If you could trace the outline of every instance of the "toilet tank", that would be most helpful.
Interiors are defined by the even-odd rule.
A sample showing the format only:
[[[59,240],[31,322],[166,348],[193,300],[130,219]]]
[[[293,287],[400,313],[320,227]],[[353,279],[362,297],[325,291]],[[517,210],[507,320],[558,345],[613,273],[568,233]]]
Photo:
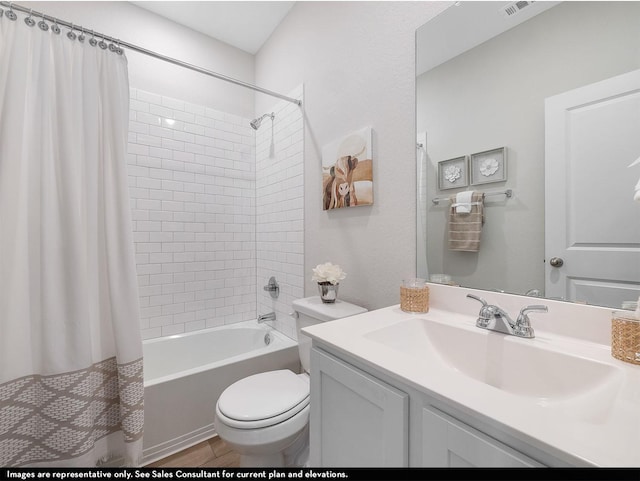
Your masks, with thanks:
[[[299,352],[302,366],[305,372],[310,372],[310,359],[311,339],[300,331],[301,329],[316,324],[367,312],[367,309],[341,300],[337,300],[333,303],[323,303],[319,296],[315,296],[294,300],[292,305],[296,322]]]

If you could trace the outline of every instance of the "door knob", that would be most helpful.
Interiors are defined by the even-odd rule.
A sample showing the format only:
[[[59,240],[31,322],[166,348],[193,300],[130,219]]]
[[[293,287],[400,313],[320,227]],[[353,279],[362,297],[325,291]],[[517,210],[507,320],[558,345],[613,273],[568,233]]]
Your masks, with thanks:
[[[562,266],[564,262],[562,258],[558,257],[552,257],[549,262],[552,267],[554,267],[558,268]]]

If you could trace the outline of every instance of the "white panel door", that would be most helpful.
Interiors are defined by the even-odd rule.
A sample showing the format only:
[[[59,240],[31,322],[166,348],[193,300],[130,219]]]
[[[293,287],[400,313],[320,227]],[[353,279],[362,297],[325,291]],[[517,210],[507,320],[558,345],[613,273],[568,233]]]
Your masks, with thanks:
[[[637,70],[548,98],[545,103],[545,254],[546,296],[611,307],[620,307],[624,300],[636,300],[640,293],[640,203],[633,201],[634,187],[640,175],[640,167],[628,168],[630,164],[640,156],[640,70]]]

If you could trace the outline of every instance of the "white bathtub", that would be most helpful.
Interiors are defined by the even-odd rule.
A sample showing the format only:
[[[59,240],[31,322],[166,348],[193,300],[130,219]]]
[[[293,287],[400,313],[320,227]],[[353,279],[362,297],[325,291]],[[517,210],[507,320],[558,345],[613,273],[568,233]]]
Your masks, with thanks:
[[[254,320],[173,336],[143,341],[144,367],[144,465],[157,460],[211,437],[215,434],[213,423],[216,402],[223,390],[235,381],[255,373],[279,369],[289,369],[299,373],[300,365],[297,342]],[[268,333],[270,343],[265,345],[265,337]]]

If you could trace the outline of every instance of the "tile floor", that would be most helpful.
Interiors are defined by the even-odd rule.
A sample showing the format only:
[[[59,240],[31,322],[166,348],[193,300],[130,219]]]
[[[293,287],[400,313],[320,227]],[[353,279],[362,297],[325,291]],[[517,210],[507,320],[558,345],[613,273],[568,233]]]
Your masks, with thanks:
[[[184,450],[144,466],[149,468],[198,467],[239,467],[239,455],[226,445],[226,443],[217,436],[211,438]]]

